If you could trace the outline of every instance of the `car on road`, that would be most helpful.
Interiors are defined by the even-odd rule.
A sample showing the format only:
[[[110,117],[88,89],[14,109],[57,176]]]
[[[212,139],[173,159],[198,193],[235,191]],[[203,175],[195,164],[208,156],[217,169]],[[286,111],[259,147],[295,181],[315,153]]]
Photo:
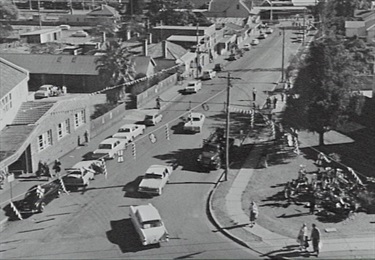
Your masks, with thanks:
[[[103,173],[103,165],[104,163],[100,160],[86,160],[88,161],[83,161],[76,163],[73,167],[65,169],[67,174],[62,178],[65,186],[70,189],[75,189],[79,187],[86,187],[89,185],[90,181],[95,179],[95,175],[98,174]]]
[[[202,79],[204,80],[208,80],[213,79],[216,75],[216,71],[212,70],[204,70],[202,74]]]
[[[146,205],[130,206],[130,211],[129,215],[132,222],[143,246],[146,246],[152,244],[159,244],[164,241],[169,241],[169,236],[168,232],[166,228],[157,209],[150,203]]]
[[[246,51],[250,51],[251,47],[251,44],[247,43],[245,43],[243,47],[244,50]]]
[[[219,71],[223,71],[224,70],[224,66],[222,64],[219,63],[215,64],[215,65],[213,69],[214,71],[218,72]]]
[[[48,204],[56,198],[58,198],[62,191],[60,180],[56,180],[42,185],[36,185],[32,187],[26,192],[25,197],[21,200],[14,203],[16,207],[21,214],[25,214],[40,213],[44,211],[46,205]]]
[[[201,81],[190,81],[190,83],[189,81],[184,89],[184,92],[187,93],[197,93],[200,89],[201,91],[202,85]]]
[[[151,111],[146,114],[144,120],[144,124],[147,126],[153,126],[157,124],[162,121],[163,116],[159,111],[155,110],[153,111]]]
[[[267,34],[272,34],[273,33],[273,29],[271,28],[267,28],[265,32]]]
[[[204,122],[205,120],[205,115],[201,113],[193,112],[189,114],[183,127],[184,132],[196,133],[200,133],[202,131]]]
[[[98,149],[96,149],[93,153],[92,158],[95,159],[103,158],[104,159],[112,159],[114,158],[116,153],[120,150],[125,149],[126,144],[128,143],[126,139],[114,138],[109,138],[104,140],[99,144]]]
[[[118,138],[125,139],[129,142],[132,142],[138,136],[144,134],[146,126],[145,125],[129,124],[125,124],[119,128],[118,132],[113,135],[114,138]]]
[[[173,171],[173,167],[172,166],[160,165],[151,165],[147,170],[140,183],[138,187],[138,191],[144,193],[155,195],[161,195],[164,188],[169,179],[170,176]]]
[[[58,27],[62,30],[68,30],[72,27],[71,26],[66,24],[63,24]]]
[[[264,39],[268,36],[266,34],[262,33],[258,36],[258,39]]]
[[[232,61],[237,60],[237,55],[235,53],[231,53],[228,58],[229,61]]]
[[[257,39],[253,39],[250,44],[254,46],[259,44],[259,40]]]
[[[77,31],[70,36],[74,37],[88,37],[88,33],[82,30],[78,30],[80,31]]]

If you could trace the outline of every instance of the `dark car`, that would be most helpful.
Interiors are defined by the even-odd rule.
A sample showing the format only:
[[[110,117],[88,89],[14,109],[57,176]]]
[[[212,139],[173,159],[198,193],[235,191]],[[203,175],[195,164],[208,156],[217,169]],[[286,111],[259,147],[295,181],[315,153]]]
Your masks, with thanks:
[[[215,71],[220,71],[224,70],[224,68],[222,64],[218,63],[217,65],[216,63],[213,69]]]
[[[15,202],[15,205],[22,215],[22,213],[39,213],[43,212],[46,205],[56,198],[61,194],[62,188],[58,179],[54,181],[43,185],[36,185],[30,188],[25,195],[24,199],[19,201]]]

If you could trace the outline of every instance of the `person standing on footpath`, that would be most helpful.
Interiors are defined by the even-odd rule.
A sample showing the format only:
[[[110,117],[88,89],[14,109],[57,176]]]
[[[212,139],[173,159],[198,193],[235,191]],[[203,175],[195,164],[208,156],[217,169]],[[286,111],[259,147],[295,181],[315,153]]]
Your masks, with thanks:
[[[253,200],[250,204],[250,209],[249,207],[250,215],[250,227],[253,227],[255,224],[256,219],[258,218],[259,212],[258,208],[255,202]]]
[[[278,100],[276,96],[273,98],[273,108],[275,109],[277,105],[277,102]]]
[[[313,252],[311,253],[315,253],[316,251],[316,255],[318,258],[319,254],[321,245],[321,235],[320,231],[316,226],[316,224],[312,224],[311,239],[313,247]]]
[[[253,101],[256,101],[256,96],[257,92],[255,88],[254,87],[252,93],[253,97]]]
[[[297,242],[299,243],[300,247],[300,251],[306,251],[308,246],[308,231],[306,223],[304,223],[301,228],[300,227],[299,233],[297,237]]]
[[[55,175],[58,176],[61,170],[61,162],[57,159],[56,159],[53,166],[53,170],[55,171]]]

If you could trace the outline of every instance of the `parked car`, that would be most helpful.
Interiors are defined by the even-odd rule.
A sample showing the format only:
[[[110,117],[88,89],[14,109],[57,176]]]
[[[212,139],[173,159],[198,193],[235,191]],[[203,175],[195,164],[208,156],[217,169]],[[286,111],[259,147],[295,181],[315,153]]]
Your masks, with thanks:
[[[193,112],[189,114],[185,123],[184,122],[183,130],[186,132],[196,133],[200,133],[202,131],[205,118],[205,114]]]
[[[36,185],[32,187],[26,192],[25,197],[21,200],[14,203],[17,208],[21,214],[25,214],[40,213],[44,211],[46,205],[48,204],[60,195],[62,191],[62,189],[59,179],[54,181],[43,185]]]
[[[191,81],[187,83],[187,85],[184,90],[185,93],[197,93],[200,89],[201,91],[202,85],[203,84],[199,81]]]
[[[127,144],[127,140],[126,139],[114,138],[110,138],[103,140],[99,145],[98,149],[96,149],[93,153],[92,158],[95,159],[101,158],[108,159],[113,159],[118,151],[122,149],[125,149],[125,145]]]
[[[157,165],[151,165],[147,170],[142,180],[139,185],[138,190],[139,192],[156,195],[161,195],[165,185],[166,185],[173,170],[173,166]]]
[[[212,70],[204,70],[202,75],[202,79],[204,80],[208,80],[214,78],[216,75],[216,71]]]
[[[153,126],[157,124],[161,121],[162,121],[163,115],[158,111],[156,110],[148,112],[145,116],[144,123],[147,126]]]
[[[266,34],[262,33],[258,36],[258,39],[264,39],[268,36]]]
[[[243,47],[244,50],[246,51],[250,51],[251,47],[252,46],[248,43],[245,43]]]
[[[79,187],[87,187],[92,179],[93,181],[95,177],[95,174],[99,174],[103,172],[103,162],[100,160],[89,160],[87,161],[83,161],[79,162],[72,167],[71,168],[67,168],[65,169],[67,173],[63,178],[64,185],[68,188],[73,189],[75,189]]]
[[[41,99],[50,97],[55,96],[57,96],[62,93],[61,92],[59,88],[59,87],[52,85],[48,84],[46,85],[42,85],[34,94],[34,98],[37,99]]]
[[[88,37],[88,33],[82,30],[78,30],[80,31],[77,31],[70,36],[74,37]]]
[[[68,30],[72,27],[69,25],[63,24],[59,26],[60,29],[64,30]]]
[[[271,28],[267,28],[265,32],[267,34],[272,34],[273,33],[273,29]]]
[[[219,63],[215,64],[215,65],[213,70],[217,72],[219,71],[223,71],[224,69],[223,65]]]
[[[231,53],[228,58],[229,61],[232,61],[237,60],[237,55],[235,53]]]
[[[144,246],[152,244],[158,244],[163,241],[169,241],[169,235],[158,211],[150,202],[149,204],[145,205],[134,206],[130,206],[130,211],[129,215],[137,233],[138,233],[141,242]]]
[[[259,44],[259,40],[257,39],[253,39],[250,44],[254,46]]]
[[[125,139],[129,142],[132,142],[138,136],[144,134],[144,133],[146,126],[144,125],[130,124],[126,124],[122,126],[121,126],[116,134],[113,135],[114,138],[120,138]]]

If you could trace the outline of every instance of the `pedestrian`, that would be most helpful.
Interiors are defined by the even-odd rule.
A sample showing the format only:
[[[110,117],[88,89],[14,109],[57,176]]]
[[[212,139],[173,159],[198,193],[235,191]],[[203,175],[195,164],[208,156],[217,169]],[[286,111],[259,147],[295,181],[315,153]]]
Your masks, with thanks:
[[[157,96],[156,101],[156,108],[160,110],[161,106],[161,103],[160,102],[162,101],[160,97],[161,96]]]
[[[87,130],[86,130],[84,134],[85,142],[88,143],[89,143],[89,134]]]
[[[308,246],[308,237],[307,232],[308,232],[306,223],[304,223],[300,229],[297,238],[297,242],[299,243],[300,247],[300,251],[306,251]]]
[[[315,212],[316,200],[314,192],[312,192],[309,205],[309,212],[312,216]]]
[[[316,224],[312,224],[311,239],[313,247],[313,249],[312,253],[315,253],[316,251],[316,255],[318,258],[321,247],[321,235],[320,231],[316,226]]]
[[[81,140],[79,134],[77,140],[78,146],[81,146]]]
[[[52,173],[51,173],[48,165],[45,161],[44,166],[44,172],[47,177],[53,177]]]
[[[282,92],[281,94],[280,92],[281,101],[284,102],[284,95],[286,95]]]
[[[36,172],[36,175],[38,179],[43,175],[44,170],[44,166],[41,160],[38,162],[38,168]]]
[[[271,104],[271,100],[269,96],[268,96],[266,100],[266,104],[267,108],[270,108]]]
[[[256,101],[256,97],[257,91],[254,87],[252,93],[253,97],[253,101]]]
[[[253,200],[250,204],[250,209],[249,207],[250,215],[250,227],[253,227],[255,224],[256,219],[258,218],[259,212],[258,208],[255,202]]]
[[[53,170],[54,170],[56,175],[58,175],[61,170],[61,162],[57,159],[56,159],[53,166]]]
[[[277,99],[276,95],[273,99],[273,107],[275,110],[277,103],[278,99]]]

